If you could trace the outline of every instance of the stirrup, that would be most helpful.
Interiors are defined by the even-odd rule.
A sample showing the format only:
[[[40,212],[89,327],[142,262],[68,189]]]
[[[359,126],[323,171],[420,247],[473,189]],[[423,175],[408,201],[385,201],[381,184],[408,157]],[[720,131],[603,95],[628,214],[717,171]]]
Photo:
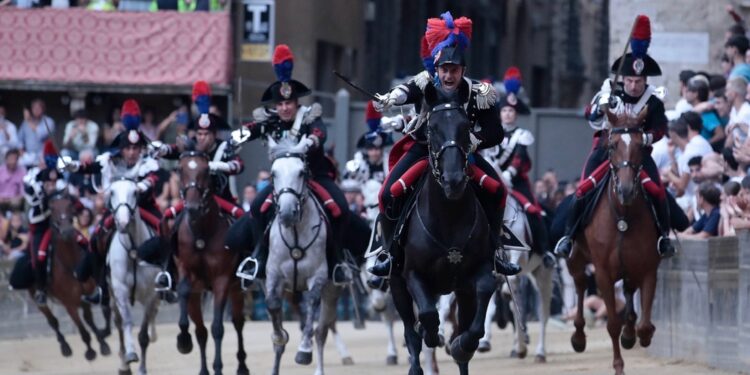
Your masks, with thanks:
[[[172,286],[172,278],[170,273],[165,271],[160,271],[156,276],[154,280],[155,284],[155,291],[159,292],[163,292],[170,291]],[[158,280],[164,275],[166,275],[167,282],[167,286],[159,286]]]
[[[99,305],[103,304],[102,303],[103,297],[103,292],[102,288],[98,285],[97,285],[92,293],[85,295],[81,296],[81,300],[90,304]]]
[[[572,254],[572,240],[570,236],[564,235],[566,236],[561,237],[556,244],[553,251],[555,256],[569,258]],[[561,247],[566,240],[570,245],[571,249],[567,253],[560,250]]]
[[[349,286],[353,280],[353,276],[348,266],[344,263],[339,263],[335,265],[331,274],[331,280],[334,286],[341,287]],[[346,280],[337,282],[335,276],[337,270],[342,270],[345,276]]]
[[[657,242],[657,252],[659,256],[663,259],[667,259],[670,258],[676,254],[676,249],[673,244],[671,247],[672,247],[671,252],[662,252],[661,250],[661,246],[663,241],[667,241],[671,242],[671,238],[670,240],[667,236],[661,235],[663,236],[660,236]]]
[[[252,283],[256,278],[259,271],[259,262],[254,257],[250,256],[244,259],[240,264],[237,269],[235,276],[243,280],[246,280]],[[253,263],[254,267],[254,272],[251,274],[244,273],[243,270],[248,263]]]

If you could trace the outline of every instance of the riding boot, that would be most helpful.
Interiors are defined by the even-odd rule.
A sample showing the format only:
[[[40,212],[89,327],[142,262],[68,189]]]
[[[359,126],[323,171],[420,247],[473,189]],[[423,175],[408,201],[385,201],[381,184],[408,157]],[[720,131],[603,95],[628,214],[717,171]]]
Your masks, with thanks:
[[[46,286],[46,279],[47,275],[46,262],[44,261],[38,261],[34,270],[35,290],[34,299],[37,305],[41,306],[45,306],[47,301]]]
[[[565,234],[557,243],[554,250],[555,255],[559,257],[569,257],[571,253],[575,233],[577,230],[578,224],[585,208],[587,200],[585,196],[580,198],[576,197],[573,201],[573,204],[568,213],[565,230]]]
[[[541,216],[534,214],[528,214],[527,216],[529,225],[533,239],[533,244],[532,249],[542,260],[543,265],[547,268],[553,268],[556,264],[556,259],[552,253],[548,250],[549,240],[547,228]]]
[[[502,225],[502,218],[493,218],[488,215],[490,231],[491,252],[494,262],[494,269],[497,274],[509,276],[515,275],[521,272],[521,267],[505,259],[501,235]]]
[[[661,233],[661,235],[657,243],[657,251],[662,259],[666,259],[672,257],[676,252],[676,251],[669,238],[670,224],[670,217],[667,199],[663,200],[654,200],[655,209],[658,223],[658,228]]]
[[[381,214],[378,219],[380,228],[380,234],[383,248],[374,265],[368,269],[368,272],[374,276],[387,279],[389,278],[392,270],[392,250],[394,243],[395,232],[398,221],[389,219],[386,215]],[[376,282],[374,279],[372,282]]]
[[[259,234],[258,240],[251,255],[242,260],[236,272],[236,276],[243,280],[250,283],[257,279],[265,279],[266,264],[269,253],[269,237],[266,230],[268,221],[265,220],[265,215],[258,220],[253,220],[254,232]]]
[[[351,268],[346,261],[343,252],[343,235],[344,229],[340,219],[332,223],[332,228],[334,237],[333,240],[332,257],[329,263],[330,277],[334,284],[334,285],[341,286],[347,285],[351,283],[353,279]]]

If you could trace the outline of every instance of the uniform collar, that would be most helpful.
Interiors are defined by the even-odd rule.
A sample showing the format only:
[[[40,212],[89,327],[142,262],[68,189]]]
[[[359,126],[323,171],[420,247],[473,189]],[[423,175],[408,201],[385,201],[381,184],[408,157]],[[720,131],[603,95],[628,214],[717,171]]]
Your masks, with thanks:
[[[622,89],[622,93],[621,96],[624,102],[629,104],[633,104],[637,103],[646,92],[649,86],[648,84],[645,86],[644,91],[642,94],[636,97],[627,94],[624,89],[622,83],[619,83],[620,88]]]

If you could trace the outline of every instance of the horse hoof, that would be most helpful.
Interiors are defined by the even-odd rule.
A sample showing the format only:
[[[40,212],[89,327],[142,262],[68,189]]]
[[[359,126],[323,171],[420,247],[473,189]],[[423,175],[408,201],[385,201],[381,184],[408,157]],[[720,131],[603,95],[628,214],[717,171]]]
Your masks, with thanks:
[[[132,375],[132,373],[130,369],[126,369],[128,370],[118,370],[118,375]]]
[[[68,343],[67,342],[63,342],[62,344],[61,342],[61,352],[64,357],[70,357],[72,354],[72,350]]]
[[[397,356],[393,355],[389,355],[386,359],[386,365],[390,366],[394,366],[398,364]]]
[[[646,347],[650,346],[651,340],[650,336],[649,338],[641,338],[640,341],[640,345],[645,348],[648,348]]]
[[[526,357],[527,353],[527,351],[526,350],[519,352],[514,349],[513,349],[510,354],[510,358],[514,358],[523,359]]]
[[[345,357],[343,358],[342,359],[342,365],[348,366],[350,365],[354,365],[354,361],[353,361],[352,357]]]
[[[571,339],[571,344],[575,352],[580,353],[584,352],[586,348],[586,341],[585,336],[582,340],[578,340],[574,335]]]
[[[102,356],[107,356],[111,355],[111,350],[108,344],[103,340],[100,343],[100,352]]]
[[[478,352],[482,353],[489,352],[491,349],[491,344],[489,341],[481,340],[480,339],[479,345],[477,349]]]
[[[439,333],[437,331],[440,324],[439,317],[435,311],[431,313],[425,313],[419,315],[419,323],[420,328],[419,330],[423,337],[425,345],[429,348],[433,348],[438,346],[440,341]]]
[[[634,337],[626,337],[624,334],[620,336],[620,343],[623,348],[628,350],[633,348],[637,339]]]
[[[408,374],[409,375],[424,375],[424,373],[422,369],[420,368],[410,368]]]
[[[192,338],[188,332],[178,334],[177,339],[177,347],[178,351],[182,354],[187,354],[191,352],[193,347]]]
[[[85,353],[85,359],[88,361],[92,361],[96,358],[97,354],[93,349],[87,349]]]
[[[461,346],[461,340],[463,336],[459,336],[453,340],[450,346],[450,353],[456,362],[461,363],[466,363],[470,361],[474,354],[474,351],[465,351]]]
[[[545,355],[537,354],[535,357],[534,362],[538,364],[542,364],[547,362],[546,357]]]
[[[134,352],[128,352],[130,353],[126,353],[124,358],[125,362],[125,363],[129,364],[134,363],[139,361],[138,355]]]
[[[241,367],[237,369],[236,375],[250,375],[249,369],[246,367]]]
[[[296,354],[295,358],[295,362],[298,364],[303,365],[308,365],[312,363],[312,352],[306,352],[298,351]]]

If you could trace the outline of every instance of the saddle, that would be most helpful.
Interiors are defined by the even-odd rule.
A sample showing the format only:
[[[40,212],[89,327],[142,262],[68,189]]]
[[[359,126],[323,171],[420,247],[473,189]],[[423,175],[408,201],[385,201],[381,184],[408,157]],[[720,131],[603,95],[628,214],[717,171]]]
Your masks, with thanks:
[[[307,185],[319,204],[321,205],[331,218],[336,219],[342,215],[342,208],[337,205],[328,191],[324,187],[314,180],[308,180]],[[261,213],[266,213],[274,204],[273,192],[271,192],[266,197],[260,209]]]

